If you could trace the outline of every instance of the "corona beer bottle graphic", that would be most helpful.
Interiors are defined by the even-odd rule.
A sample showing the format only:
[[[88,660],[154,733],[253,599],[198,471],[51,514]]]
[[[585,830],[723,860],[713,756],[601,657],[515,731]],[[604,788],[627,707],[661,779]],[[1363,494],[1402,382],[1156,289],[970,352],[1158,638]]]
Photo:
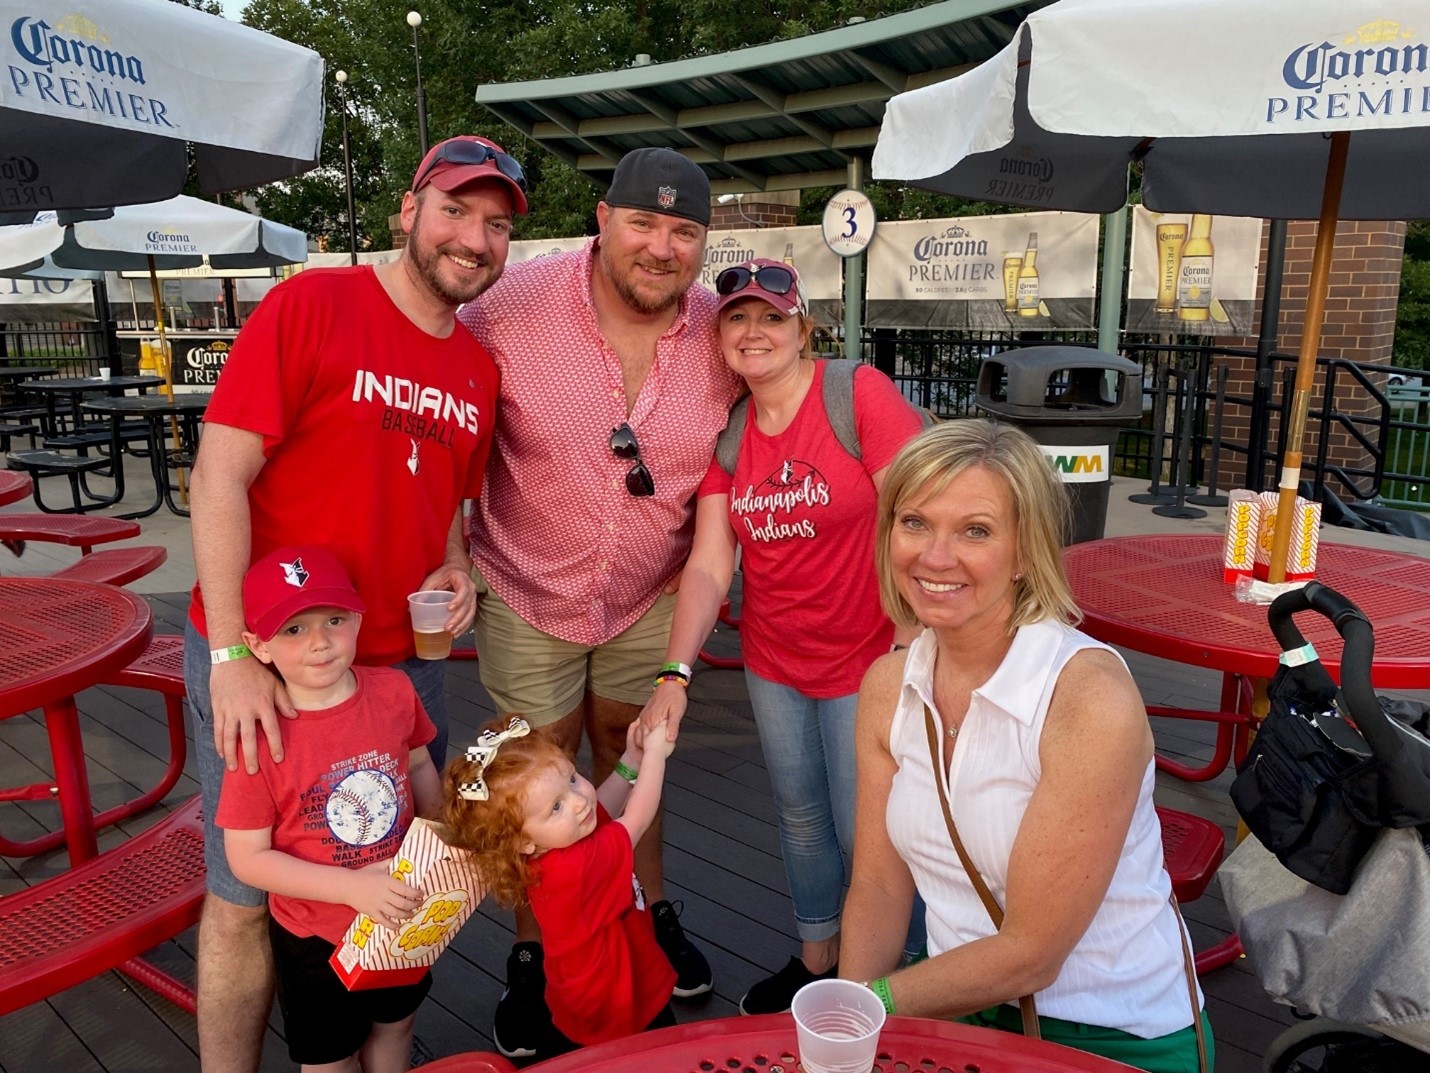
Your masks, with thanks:
[[[1027,247],[1017,276],[1017,306],[1019,315],[1025,317],[1039,316],[1040,311],[1039,273],[1036,266],[1037,250],[1037,232],[1030,232]]]
[[[1214,248],[1211,240],[1212,216],[1204,214],[1194,214],[1191,218],[1190,232],[1182,248],[1178,288],[1178,317],[1185,322],[1202,322],[1208,320],[1212,294]]]
[[[784,253],[783,259],[783,263],[789,265],[794,265],[794,247],[792,242],[787,242]]]

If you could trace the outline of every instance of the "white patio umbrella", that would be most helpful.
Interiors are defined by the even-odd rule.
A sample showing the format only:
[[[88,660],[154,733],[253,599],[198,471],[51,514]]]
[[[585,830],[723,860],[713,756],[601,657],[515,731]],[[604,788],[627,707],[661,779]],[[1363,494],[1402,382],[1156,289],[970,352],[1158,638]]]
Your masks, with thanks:
[[[1062,0],[1029,16],[1000,54],[966,74],[891,99],[872,161],[874,178],[902,180],[940,192],[1028,206],[1098,212],[1112,212],[1126,202],[1127,166],[1141,161],[1143,201],[1151,210],[1320,220],[1283,466],[1271,578],[1282,578],[1337,220],[1430,217],[1430,186],[1419,175],[1430,160],[1430,6],[1425,0],[1199,0]]]
[[[190,148],[202,189],[212,192],[250,187],[301,174],[317,164],[322,129],[323,60],[314,52],[234,22],[164,0],[0,0],[0,213],[16,217],[50,209],[80,209],[158,201],[179,194],[186,179]]]
[[[119,206],[108,218],[60,224],[54,212],[42,213],[29,223],[0,228],[0,275],[25,275],[42,278],[88,270],[108,271],[149,270],[156,325],[163,354],[169,353],[157,271],[209,265],[217,269],[275,267],[307,260],[307,239],[303,232],[245,212],[184,195],[152,204]],[[163,364],[165,394],[172,399],[172,370],[167,360]],[[171,417],[171,428],[177,440],[177,421]]]

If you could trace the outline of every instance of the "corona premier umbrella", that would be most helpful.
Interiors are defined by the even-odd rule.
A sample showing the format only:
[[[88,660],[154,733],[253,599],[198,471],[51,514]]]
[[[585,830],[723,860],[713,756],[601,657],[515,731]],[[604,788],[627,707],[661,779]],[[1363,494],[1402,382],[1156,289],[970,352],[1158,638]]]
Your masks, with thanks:
[[[1283,575],[1337,218],[1396,219],[1430,216],[1430,185],[1417,177],[1430,161],[1430,13],[1424,0],[1200,0],[1062,0],[1030,15],[999,55],[958,77],[892,98],[871,164],[874,178],[901,180],[944,193],[1033,207],[1112,212],[1126,201],[1128,164],[1141,163],[1143,200],[1150,210],[1320,220],[1282,472],[1271,578]]]
[[[88,209],[158,201],[179,194],[186,180],[190,149],[201,187],[210,192],[251,187],[298,175],[317,165],[322,128],[323,60],[314,52],[234,22],[164,0],[0,0],[0,211],[14,223],[45,210]]]
[[[0,227],[0,275],[46,276],[49,270],[149,271],[155,304],[156,328],[168,353],[156,271],[208,266],[214,269],[276,267],[307,260],[307,239],[302,231],[244,212],[183,194],[159,203],[119,206],[106,218],[60,224],[55,213],[42,213],[29,223]],[[165,392],[171,394],[170,371],[165,363]]]

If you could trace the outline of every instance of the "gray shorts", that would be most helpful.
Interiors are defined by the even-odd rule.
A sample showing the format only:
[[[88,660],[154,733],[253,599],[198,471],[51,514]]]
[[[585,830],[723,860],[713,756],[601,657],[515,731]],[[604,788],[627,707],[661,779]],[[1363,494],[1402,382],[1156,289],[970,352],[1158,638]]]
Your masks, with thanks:
[[[209,685],[211,668],[209,641],[188,621],[185,628],[184,675],[192,722],[194,749],[199,775],[205,835],[205,857],[208,892],[239,906],[257,907],[266,904],[266,892],[242,883],[230,871],[224,847],[223,833],[214,822],[226,768],[222,756],[214,746]],[[412,659],[392,665],[407,674],[437,730],[437,736],[428,748],[440,772],[444,764],[448,737],[445,686],[445,662]]]

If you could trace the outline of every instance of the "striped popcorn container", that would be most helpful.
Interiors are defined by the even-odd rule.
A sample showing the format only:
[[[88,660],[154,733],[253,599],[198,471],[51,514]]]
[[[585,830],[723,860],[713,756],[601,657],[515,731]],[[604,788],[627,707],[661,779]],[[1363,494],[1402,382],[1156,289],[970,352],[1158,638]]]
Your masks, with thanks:
[[[329,962],[350,991],[409,985],[419,981],[481,901],[485,890],[466,853],[447,845],[441,835],[441,825],[417,818],[407,833],[392,864],[394,873],[422,892],[423,902],[411,918],[394,931],[363,914],[358,914]]]
[[[1315,577],[1322,505],[1298,496],[1295,501],[1291,535],[1288,547],[1284,578],[1287,582],[1310,580]],[[1278,498],[1277,493],[1268,491],[1260,494],[1262,510],[1253,576],[1259,580],[1266,580],[1269,575],[1271,549],[1275,533]]]

